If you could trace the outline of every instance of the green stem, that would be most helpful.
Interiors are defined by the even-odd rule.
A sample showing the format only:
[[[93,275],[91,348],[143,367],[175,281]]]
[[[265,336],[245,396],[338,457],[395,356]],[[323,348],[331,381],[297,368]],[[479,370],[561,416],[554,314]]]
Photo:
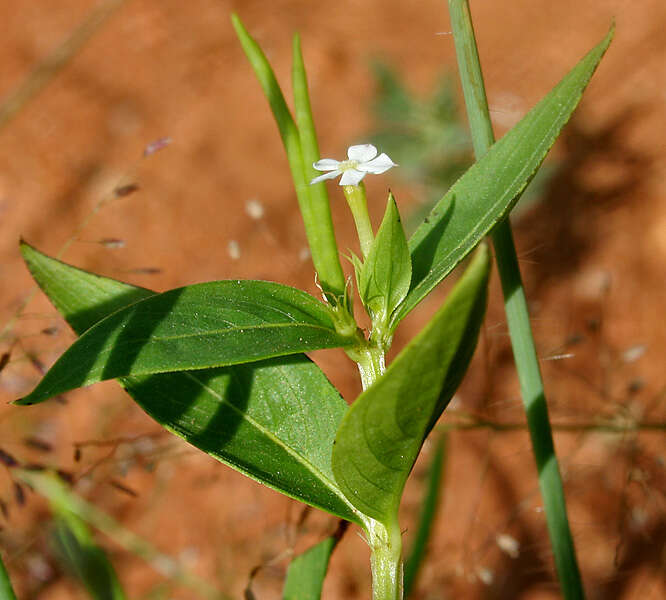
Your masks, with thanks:
[[[369,517],[364,518],[364,528],[371,551],[371,563],[373,600],[403,600],[403,578],[402,541],[396,515],[394,523],[387,525]],[[357,363],[361,377],[363,389],[367,389],[385,372],[385,357],[382,349],[370,343],[352,357]]]
[[[362,254],[364,259],[368,256],[374,240],[374,236],[367,208],[367,200],[364,186],[362,182],[358,185],[343,186],[343,190],[353,216],[359,239]]]
[[[561,477],[555,452],[543,385],[529,319],[529,315],[510,224],[507,220],[497,225],[492,234],[498,268],[505,300],[505,309],[535,460],[537,465],[547,524],[563,595],[567,600],[582,599],[584,594],[568,519]],[[483,78],[467,0],[449,0],[449,9],[460,73],[476,158],[480,158],[494,142]]]
[[[374,345],[370,345],[353,358],[357,363],[361,378],[363,390],[365,390],[385,372],[385,358],[384,351],[380,348]]]
[[[372,574],[373,600],[403,600],[403,565],[401,557],[402,551],[401,533],[397,524],[387,527],[374,519],[370,519],[366,526],[366,531],[371,550],[371,568]]]

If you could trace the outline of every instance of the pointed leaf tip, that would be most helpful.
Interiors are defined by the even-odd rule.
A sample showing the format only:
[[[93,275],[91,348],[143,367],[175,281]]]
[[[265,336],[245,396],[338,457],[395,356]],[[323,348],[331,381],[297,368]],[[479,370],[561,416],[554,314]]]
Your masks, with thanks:
[[[84,387],[100,381],[121,377],[203,369],[246,363],[325,348],[342,347],[354,343],[354,338],[339,336],[327,309],[322,303],[300,290],[272,282],[225,280],[192,285],[153,295],[115,312],[86,331],[54,364],[38,385],[24,400],[35,403],[80,387]]]
[[[525,117],[489,149],[487,153],[464,173],[437,204],[409,240],[413,269],[413,277],[409,293],[395,317],[396,322],[405,317],[498,223],[507,216],[534,175],[578,104],[584,91],[612,40],[614,24],[605,37],[580,60],[569,72]]]

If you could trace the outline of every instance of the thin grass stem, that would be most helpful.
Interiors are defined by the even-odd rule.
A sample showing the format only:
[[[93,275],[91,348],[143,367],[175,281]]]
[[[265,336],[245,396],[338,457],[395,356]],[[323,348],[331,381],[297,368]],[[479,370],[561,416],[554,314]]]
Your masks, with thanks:
[[[534,455],[537,466],[546,519],[563,596],[567,600],[584,599],[584,593],[567,515],[562,481],[555,452],[543,385],[529,319],[529,315],[510,224],[508,220],[498,224],[491,233],[505,302],[505,309]],[[458,63],[475,153],[477,159],[485,154],[494,141],[484,84],[469,7],[468,0],[449,0],[449,7]]]

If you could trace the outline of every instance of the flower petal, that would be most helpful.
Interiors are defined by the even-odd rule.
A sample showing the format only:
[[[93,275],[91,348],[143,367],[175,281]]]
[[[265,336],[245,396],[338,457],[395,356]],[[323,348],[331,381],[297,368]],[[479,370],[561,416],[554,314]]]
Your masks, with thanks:
[[[357,169],[368,173],[379,174],[384,172],[397,165],[384,153],[371,160],[358,165]]]
[[[314,178],[310,181],[310,185],[312,185],[328,179],[333,179],[340,175],[342,171],[336,170],[324,174]]]
[[[377,151],[376,147],[370,144],[365,144],[359,145],[350,146],[347,153],[350,160],[361,162],[365,162],[370,160],[377,156]]]
[[[346,169],[343,173],[339,183],[339,185],[343,186],[350,185],[358,185],[366,174],[356,169]]]
[[[337,169],[340,163],[341,162],[334,159],[330,159],[326,158],[313,163],[313,168],[320,171],[328,171]]]

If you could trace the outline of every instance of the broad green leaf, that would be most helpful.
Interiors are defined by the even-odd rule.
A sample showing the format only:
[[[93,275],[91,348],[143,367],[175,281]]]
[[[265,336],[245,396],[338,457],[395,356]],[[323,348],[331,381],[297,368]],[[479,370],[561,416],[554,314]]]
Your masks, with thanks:
[[[288,568],[285,584],[283,590],[283,600],[320,600],[324,579],[326,575],[331,555],[340,538],[339,533],[325,539],[293,559]]]
[[[420,517],[414,538],[411,545],[410,551],[404,563],[404,597],[408,599],[413,588],[419,571],[427,552],[427,546],[430,538],[440,502],[440,494],[446,449],[446,437],[442,436],[438,441],[430,463],[427,479],[426,489],[422,503]]]
[[[216,367],[250,362],[312,350],[350,345],[353,339],[337,335],[327,307],[301,290],[270,282],[233,280],[197,284],[150,296],[112,314],[89,329],[60,357],[32,393],[20,400],[18,404],[34,404],[70,390],[112,378]]]
[[[607,36],[580,61],[540,103],[535,107],[454,184],[449,191],[435,206],[429,215],[409,240],[413,272],[410,292],[394,318],[394,326],[406,315],[461,261],[498,222],[505,218],[535,173],[579,102],[582,94],[611,40],[613,33],[612,29]]]
[[[380,378],[360,395],[344,417],[337,434],[332,459],[333,470],[338,485],[354,506],[364,513],[386,525],[394,525],[404,485],[426,436],[448,403],[471,358],[485,312],[490,261],[487,248],[483,244],[443,305],[428,324],[403,350]]]
[[[244,474],[289,496],[354,522],[359,520],[335,482],[331,468],[331,450],[336,430],[347,408],[346,404],[318,367],[302,354],[286,358],[224,368],[127,378],[121,379],[121,384],[140,406],[160,424],[210,455]],[[34,278],[57,308],[79,334],[104,316],[107,306],[117,307],[123,298],[152,293],[121,282],[91,274],[51,258],[23,243],[21,250]]]
[[[404,299],[409,290],[411,278],[411,260],[405,235],[393,194],[390,192],[384,217],[361,271],[359,279],[359,294],[364,304],[369,310],[373,318],[373,324],[377,322],[387,325],[391,315]]]
[[[324,186],[309,186],[311,166],[318,158],[311,158],[318,153],[314,128],[311,117],[305,72],[300,55],[300,45],[297,38],[294,42],[294,90],[298,127],[292,116],[274,73],[265,55],[258,44],[250,35],[237,15],[232,14],[232,23],[246,55],[262,88],[277,124],[286,153],[315,268],[324,292],[331,292],[331,301],[335,301],[345,293],[345,281],[339,258],[332,223],[328,198]]]
[[[125,600],[125,595],[112,565],[104,550],[96,544],[93,536],[84,521],[75,514],[61,507],[53,506],[57,515],[53,536],[57,552],[61,561],[69,572],[87,589],[88,593],[93,600]]]
[[[136,378],[123,379],[122,384],[144,410],[159,423],[205,452],[252,478],[292,497],[352,521],[358,520],[335,482],[331,469],[331,452],[336,430],[346,410],[346,404],[318,367],[303,355],[219,369]]]
[[[0,600],[17,600],[7,571],[1,556],[0,557]]]

